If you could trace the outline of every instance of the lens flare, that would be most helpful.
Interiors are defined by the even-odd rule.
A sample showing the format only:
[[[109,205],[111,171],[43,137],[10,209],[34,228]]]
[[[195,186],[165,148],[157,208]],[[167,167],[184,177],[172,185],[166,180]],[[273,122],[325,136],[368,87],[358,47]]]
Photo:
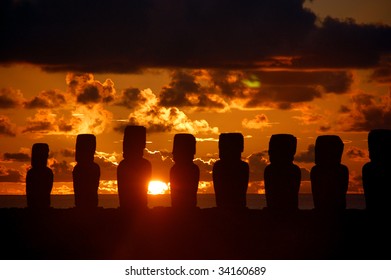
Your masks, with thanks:
[[[251,75],[249,79],[244,79],[243,78],[242,83],[245,85],[250,88],[259,88],[261,87],[261,83],[258,78],[257,76],[253,75]]]

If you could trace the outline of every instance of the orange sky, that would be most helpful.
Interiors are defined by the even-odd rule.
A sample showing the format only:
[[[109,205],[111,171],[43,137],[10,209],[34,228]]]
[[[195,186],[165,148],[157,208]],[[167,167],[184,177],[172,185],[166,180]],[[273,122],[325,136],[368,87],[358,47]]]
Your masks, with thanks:
[[[0,50],[0,193],[18,193],[11,183],[23,182],[29,163],[31,145],[35,142],[48,142],[51,152],[49,163],[55,174],[55,182],[70,182],[74,158],[75,136],[79,133],[94,133],[97,137],[97,150],[96,161],[101,167],[103,181],[100,193],[113,190],[117,164],[122,158],[122,128],[129,123],[145,125],[148,131],[146,157],[152,162],[154,179],[168,182],[168,170],[172,166],[171,153],[173,135],[179,132],[194,133],[197,139],[196,163],[201,167],[201,181],[211,181],[211,168],[218,155],[217,141],[219,133],[239,131],[245,136],[245,150],[242,157],[250,163],[250,192],[258,192],[262,190],[263,169],[268,162],[267,148],[270,135],[278,133],[292,133],[298,138],[296,162],[303,170],[302,192],[308,191],[309,170],[313,165],[313,145],[317,136],[323,134],[338,134],[346,144],[343,161],[350,169],[350,191],[361,191],[361,167],[368,159],[366,138],[369,130],[375,128],[391,128],[391,36],[390,1],[315,1],[305,4],[310,10],[303,9],[299,1],[291,1],[289,11],[281,9],[286,1],[280,0],[282,7],[267,1],[262,6],[249,8],[235,3],[222,7],[223,13],[210,1],[188,10],[183,1],[173,0],[177,5],[171,9],[156,1],[158,10],[147,7],[134,7],[125,16],[126,6],[119,13],[114,6],[109,18],[95,22],[93,16],[88,16],[76,29],[72,21],[56,22],[57,8],[42,6],[40,12],[36,12],[37,1],[25,5],[9,4],[4,11],[10,12],[4,34],[9,40]],[[18,13],[23,10],[28,14],[21,23],[17,23]],[[102,16],[100,7],[93,7],[88,13]],[[83,14],[78,10],[73,17],[76,23]],[[59,6],[74,11],[64,2],[60,1]],[[229,21],[225,31],[218,22]],[[151,17],[161,19],[158,23],[146,20]],[[268,18],[267,8],[275,14]],[[356,22],[344,20],[346,17],[354,18]],[[190,34],[199,40],[188,39]],[[148,28],[143,26],[144,21],[148,23]],[[57,190],[61,193],[61,183]],[[210,187],[201,191],[211,191]]]

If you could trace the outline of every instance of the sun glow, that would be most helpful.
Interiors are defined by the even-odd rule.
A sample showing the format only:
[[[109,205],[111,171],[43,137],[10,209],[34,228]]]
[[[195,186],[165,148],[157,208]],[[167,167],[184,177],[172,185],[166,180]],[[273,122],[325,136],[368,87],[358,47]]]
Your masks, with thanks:
[[[156,195],[159,194],[164,194],[168,192],[169,188],[167,184],[161,181],[153,180],[155,181],[150,181],[148,187],[148,194]]]

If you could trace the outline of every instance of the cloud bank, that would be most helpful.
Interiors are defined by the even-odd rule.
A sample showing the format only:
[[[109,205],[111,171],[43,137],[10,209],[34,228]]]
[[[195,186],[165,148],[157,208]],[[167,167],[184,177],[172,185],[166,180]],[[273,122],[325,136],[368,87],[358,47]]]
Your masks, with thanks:
[[[364,93],[353,94],[350,105],[349,106],[343,105],[340,109],[341,115],[337,122],[337,128],[343,131],[352,132],[366,132],[376,128],[380,128],[391,129],[391,94],[380,96]]]
[[[5,64],[20,62],[33,63],[48,71],[103,72],[134,72],[144,68],[165,68],[169,67],[239,69],[259,67],[326,68],[371,67],[378,65],[384,55],[389,55],[391,50],[391,27],[369,24],[358,24],[351,20],[340,20],[328,17],[320,21],[313,12],[303,7],[303,0],[266,0],[262,1],[240,0],[171,0],[167,1],[153,0],[129,1],[114,0],[109,2],[59,0],[54,3],[44,0],[36,0],[12,1],[1,1],[0,7],[2,20],[7,23],[0,31],[0,36],[4,39],[0,47],[0,63]],[[97,94],[89,91],[87,100]]]
[[[169,132],[198,134],[207,133],[218,134],[218,127],[211,127],[207,121],[202,119],[200,120],[192,120],[182,111],[176,107],[169,107],[161,106],[158,98],[152,91],[148,89],[142,91],[133,89],[126,90],[122,97],[126,99],[118,104],[125,104],[126,106],[134,108],[128,117],[129,121],[117,127],[116,129],[122,132],[125,125],[141,125],[146,127],[149,133],[162,132]]]

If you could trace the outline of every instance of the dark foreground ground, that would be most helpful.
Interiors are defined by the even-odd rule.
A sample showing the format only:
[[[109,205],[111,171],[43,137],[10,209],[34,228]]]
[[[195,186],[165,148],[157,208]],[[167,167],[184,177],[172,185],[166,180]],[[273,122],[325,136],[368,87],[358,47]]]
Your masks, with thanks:
[[[42,213],[25,209],[0,209],[0,259],[7,259],[273,259],[391,259],[391,236],[388,227],[389,219],[380,219],[376,222],[365,210],[348,210],[338,215],[323,215],[311,210],[303,210],[285,215],[272,213],[266,209],[260,210],[247,210],[239,213],[223,212],[215,208],[204,209],[188,212],[175,212],[170,208],[155,208],[139,214],[130,214],[117,209],[99,209],[95,211],[83,212],[76,209],[53,209]]]

